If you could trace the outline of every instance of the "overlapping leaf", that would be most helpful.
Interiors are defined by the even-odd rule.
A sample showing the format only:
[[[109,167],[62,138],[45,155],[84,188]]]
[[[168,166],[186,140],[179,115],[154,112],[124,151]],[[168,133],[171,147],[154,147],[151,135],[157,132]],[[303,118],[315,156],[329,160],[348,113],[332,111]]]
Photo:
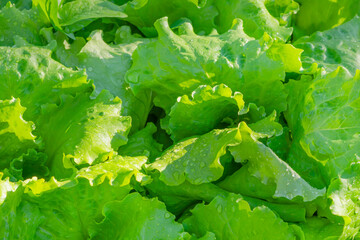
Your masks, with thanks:
[[[205,235],[207,231],[215,233],[216,237],[220,239],[265,239],[269,238],[274,239],[297,239],[297,233],[294,229],[274,214],[271,210],[266,207],[257,207],[251,210],[247,202],[242,199],[239,195],[232,194],[225,198],[220,196],[215,198],[209,205],[198,204],[192,211],[192,215],[183,222],[185,229],[191,233],[195,233],[198,237]]]
[[[103,208],[108,201],[120,200],[125,197],[132,188],[130,184],[131,177],[134,176],[141,179],[141,173],[139,176],[139,169],[146,160],[146,158],[127,158],[115,157],[114,159],[96,166],[82,169],[73,180],[59,182],[54,179],[46,182],[42,179],[38,180],[34,179],[16,183],[11,183],[6,180],[1,180],[0,185],[2,199],[0,211],[1,219],[0,237],[7,239],[83,239],[89,237],[89,229],[96,224],[96,220],[101,218]]]

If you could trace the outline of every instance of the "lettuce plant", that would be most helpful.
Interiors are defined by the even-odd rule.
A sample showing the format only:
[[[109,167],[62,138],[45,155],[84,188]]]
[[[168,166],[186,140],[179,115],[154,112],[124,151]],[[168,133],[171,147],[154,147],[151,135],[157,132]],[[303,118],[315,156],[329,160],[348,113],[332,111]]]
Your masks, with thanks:
[[[0,238],[12,240],[59,239],[182,239],[186,240],[241,239],[303,239],[360,239],[360,94],[360,2],[356,0],[335,1],[331,0],[181,0],[12,0],[0,2]]]

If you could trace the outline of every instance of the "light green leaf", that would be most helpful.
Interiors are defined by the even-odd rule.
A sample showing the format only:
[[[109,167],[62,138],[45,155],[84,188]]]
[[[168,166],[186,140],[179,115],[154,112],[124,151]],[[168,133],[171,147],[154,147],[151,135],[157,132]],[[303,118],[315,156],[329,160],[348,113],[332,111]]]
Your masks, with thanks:
[[[124,8],[113,3],[105,0],[81,0],[69,1],[45,0],[33,0],[34,6],[38,6],[52,23],[54,28],[61,31],[65,32],[70,38],[75,38],[73,32],[77,31],[83,28],[89,24],[93,21],[98,18],[107,18],[111,17],[116,18],[124,18],[128,16],[124,12]]]
[[[210,86],[202,85],[191,93],[191,100],[187,94],[178,99],[174,106],[171,109],[169,114],[162,122],[163,127],[165,127],[175,142],[187,137],[204,134],[215,128],[219,127],[222,122],[225,118],[236,120],[240,111],[244,108],[244,103],[242,93],[236,92],[233,94],[230,88],[223,84],[221,84],[211,88]]]
[[[238,91],[244,95],[245,102],[252,102],[265,107],[268,114],[275,110],[280,113],[286,109],[286,96],[283,83],[285,76],[285,64],[277,59],[272,59],[273,55],[268,57],[266,51],[273,41],[267,36],[262,41],[254,41],[243,32],[241,23],[238,19],[233,29],[221,35],[200,36],[194,34],[192,27],[189,23],[185,23],[181,26],[183,30],[181,35],[176,35],[170,28],[166,18],[161,18],[154,24],[160,36],[157,41],[139,46],[133,55],[134,63],[125,77],[135,94],[145,89],[151,89],[156,95],[154,101],[155,105],[163,108],[168,113],[178,97],[184,95],[188,95],[201,85],[208,85],[212,86],[223,83],[229,87],[233,92]]]
[[[281,135],[283,132],[283,128],[281,124],[276,121],[276,112],[274,111],[273,113],[258,121],[254,123],[249,124],[249,126],[253,131],[257,133],[258,137],[263,138],[267,137],[268,138],[275,136]]]
[[[49,169],[46,165],[47,155],[42,152],[38,152],[33,149],[28,149],[28,151],[19,157],[12,160],[8,171],[11,176],[15,180],[22,180],[30,178],[36,176],[39,178],[43,178],[48,177],[49,173]]]
[[[184,239],[184,234],[183,226],[175,221],[175,216],[168,212],[167,211],[164,204],[156,199],[148,199],[143,197],[138,193],[132,193],[127,196],[121,201],[115,201],[107,203],[104,207],[103,214],[106,217],[102,221],[91,229],[90,239],[112,239],[110,240],[123,239]]]
[[[290,153],[296,158],[302,151],[306,153],[309,162],[317,161],[321,171],[321,174],[327,184],[330,183],[331,178],[337,177],[354,162],[358,162],[359,154],[358,147],[360,142],[358,137],[359,127],[358,120],[360,116],[360,99],[358,94],[360,87],[360,74],[359,70],[353,78],[344,68],[339,68],[335,71],[328,74],[319,74],[314,80],[302,81],[291,81],[287,86],[289,93],[289,110],[286,115],[294,140]],[[303,162],[307,158],[297,158],[299,164]]]
[[[322,32],[315,33],[309,37],[304,37],[297,40],[294,44],[295,47],[303,49],[302,60],[305,68],[310,68],[312,64],[316,64],[320,67],[324,67],[326,71],[330,72],[335,70],[340,66],[344,67],[353,75],[357,69],[360,69],[360,17],[356,16],[350,21],[333,29]],[[360,10],[360,3],[358,3],[359,7]]]
[[[267,0],[266,2],[265,0],[265,5],[270,14],[274,17],[279,21],[280,26],[291,26],[293,16],[297,13],[299,9],[299,5],[296,1],[292,0]]]
[[[341,236],[338,238],[339,240],[352,239],[357,235],[360,229],[360,217],[359,219],[360,204],[358,196],[360,195],[360,180],[359,173],[360,167],[359,163],[355,163],[343,173],[341,177],[332,181],[328,189],[328,196],[332,201],[330,208],[332,213],[343,218],[343,224],[344,224]]]
[[[222,0],[214,0],[213,3],[219,11],[219,15],[216,19],[216,24],[221,34],[231,28],[231,24],[233,23],[233,19],[238,18],[242,19],[244,22],[244,30],[246,34],[257,39],[261,38],[265,32],[269,34],[274,38],[278,38],[285,41],[289,38],[293,30],[284,26],[280,26],[279,21],[270,14],[265,5],[267,1],[259,0],[244,0],[240,1]]]
[[[140,29],[141,32],[147,37],[153,37],[157,35],[157,33],[153,26],[157,19],[167,16],[169,19],[170,25],[176,26],[185,18],[190,19],[197,33],[202,33],[209,34],[215,26],[214,23],[214,19],[218,13],[216,9],[211,4],[207,4],[207,0],[203,1],[193,0],[174,0],[170,1],[162,0],[133,0],[126,3],[125,12],[128,16],[126,20]]]
[[[51,51],[45,48],[33,47],[18,47],[14,48],[6,47],[0,47],[0,80],[0,99],[10,99],[13,97],[21,99],[21,105],[25,107],[24,119],[33,121],[37,124],[36,120],[41,113],[41,105],[49,103],[59,103],[61,94],[72,94],[92,91],[92,85],[87,79],[84,71],[75,71],[64,66],[58,62],[54,61],[51,57]]]
[[[0,169],[2,169],[9,166],[11,160],[17,157],[26,152],[28,148],[35,148],[39,146],[37,141],[35,141],[35,136],[33,135],[34,125],[32,122],[28,122],[23,119],[23,114],[26,109],[20,103],[19,99],[12,98],[11,100],[0,100]]]
[[[153,163],[148,166],[148,170],[157,170],[161,173],[159,179],[168,185],[172,186],[176,186],[182,183],[186,180],[193,184],[197,185],[202,183],[206,183],[214,181],[218,179],[222,176],[224,169],[219,160],[226,152],[226,148],[229,146],[238,144],[241,140],[238,129],[226,129],[220,130],[216,129],[206,134],[196,137],[181,141],[168,149]]]
[[[79,65],[85,69],[90,79],[94,80],[95,90],[94,95],[98,95],[103,89],[107,89],[112,94],[122,99],[123,104],[122,109],[122,115],[127,116],[131,116],[132,120],[132,133],[144,127],[151,107],[152,93],[148,90],[142,91],[134,95],[129,88],[128,84],[124,80],[125,73],[130,67],[132,63],[132,53],[138,46],[144,42],[149,42],[149,40],[138,41],[130,44],[108,45],[104,42],[101,36],[101,31],[91,33],[89,40],[81,50],[78,56]]]
[[[0,237],[6,239],[24,239],[28,240],[33,239],[83,239],[89,237],[89,229],[96,224],[96,220],[102,218],[102,210],[106,203],[116,200],[120,200],[124,198],[132,188],[129,184],[131,177],[138,174],[140,166],[147,160],[144,158],[128,158],[124,159],[117,157],[114,159],[80,171],[74,179],[61,182],[52,179],[46,183],[43,179],[38,180],[34,179],[13,184],[3,180],[0,183],[1,195],[4,201],[1,201],[0,210],[0,223],[2,227],[0,229]]]
[[[42,40],[39,34],[40,29],[50,24],[43,15],[35,8],[28,10],[20,10],[11,4],[7,4],[6,6],[0,9],[0,22],[1,26],[0,31],[0,46],[12,46],[14,43],[14,38],[16,35],[20,36],[30,43],[36,45],[42,45]]]
[[[327,240],[333,240],[338,239],[342,232],[343,225],[337,223],[333,223],[327,219],[325,218],[315,217],[311,217],[313,218],[308,218],[305,223],[303,223],[299,224],[304,233],[305,239],[308,240],[316,240],[320,239]]]
[[[76,1],[71,1],[62,5],[58,13],[61,26],[67,26],[83,20],[107,17],[124,18],[128,16],[124,13],[124,9],[121,7],[108,1],[100,0],[74,0]]]
[[[271,51],[265,52],[266,45],[262,46],[259,41],[252,41],[245,45],[245,51],[246,61],[243,67],[242,71],[244,75],[244,82],[240,89],[241,93],[243,93],[245,102],[250,103],[254,103],[258,106],[263,106],[265,109],[267,114],[269,114],[274,110],[279,113],[286,110],[286,95],[282,81],[285,79],[285,64],[278,58],[271,53]]]
[[[245,165],[233,175],[224,180],[221,186],[227,190],[242,193],[245,195],[252,196],[264,199],[275,198],[284,198],[295,201],[300,200],[305,202],[312,201],[319,197],[324,196],[326,189],[317,189],[312,187],[291,168],[287,163],[283,161],[269,148],[257,140],[257,136],[246,124],[242,122],[239,127],[242,143],[228,148],[233,155],[236,162],[240,162]]]
[[[112,99],[111,93],[104,91],[95,99],[91,99],[88,94],[79,95],[75,97],[69,96],[64,97],[61,106],[49,105],[44,107],[42,116],[39,122],[39,131],[45,143],[45,151],[49,157],[48,165],[52,175],[61,178],[65,177],[70,173],[63,168],[73,168],[74,166],[89,165],[95,164],[109,159],[119,146],[126,144],[127,140],[127,135],[131,125],[131,118],[120,116],[121,106],[121,100],[117,98]]]
[[[127,144],[119,147],[118,154],[122,156],[148,156],[149,162],[153,162],[156,158],[160,156],[162,152],[162,145],[157,142],[153,137],[153,135],[157,130],[156,126],[153,123],[149,122],[146,127],[138,131],[129,137]]]
[[[330,29],[339,26],[352,19],[355,15],[360,13],[360,4],[358,0],[343,0],[339,1],[327,0],[319,0],[315,1],[307,0],[295,0],[301,5],[300,10],[294,17],[295,18],[294,25],[294,35],[295,39],[305,35],[309,35],[317,31],[322,31]],[[322,14],[318,14],[321,10]]]
[[[266,207],[257,207],[251,210],[249,204],[239,195],[232,194],[225,198],[220,196],[215,198],[209,205],[199,204],[192,210],[191,209],[192,214],[189,218],[185,219],[183,223],[185,230],[194,233],[198,236],[203,236],[207,231],[215,233],[217,239],[282,239],[297,239],[297,235],[293,228],[279,218],[276,214]]]

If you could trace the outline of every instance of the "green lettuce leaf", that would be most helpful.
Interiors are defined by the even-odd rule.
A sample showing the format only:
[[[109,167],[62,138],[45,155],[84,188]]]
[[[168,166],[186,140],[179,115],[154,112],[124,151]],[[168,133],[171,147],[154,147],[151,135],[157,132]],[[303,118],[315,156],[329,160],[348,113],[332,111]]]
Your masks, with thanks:
[[[240,78],[236,70],[241,63],[237,63],[242,60],[236,55],[238,51],[242,52],[242,46],[252,38],[244,34],[240,25],[235,29],[226,34],[206,37],[195,35],[190,24],[186,23],[182,25],[184,34],[178,36],[171,30],[168,24],[167,18],[163,18],[156,21],[155,26],[159,34],[158,40],[148,44],[139,46],[133,55],[134,63],[125,76],[135,94],[142,89],[152,89],[157,95],[155,99],[156,104],[168,111],[175,102],[177,97],[182,95],[189,94],[200,85],[214,85],[221,79],[229,87],[233,90],[239,89],[239,83],[235,80]]]
[[[277,136],[272,137],[267,140],[266,145],[273,150],[273,151],[280,159],[287,160],[288,158],[289,153],[291,145],[291,141],[289,129],[288,127],[284,127],[283,129],[283,133]]]
[[[27,179],[35,176],[39,178],[47,178],[49,175],[49,170],[46,165],[47,159],[47,155],[42,152],[38,152],[33,149],[28,149],[28,151],[21,156],[12,160],[8,172],[9,174],[14,181]]]
[[[129,87],[124,78],[126,72],[130,67],[132,63],[132,53],[138,46],[144,42],[149,42],[148,40],[138,41],[130,44],[108,45],[103,41],[100,30],[92,33],[89,40],[86,44],[80,51],[78,55],[78,61],[80,66],[86,69],[86,71],[90,79],[94,80],[95,90],[94,95],[98,95],[103,89],[107,89],[112,94],[122,99],[122,115],[127,116],[131,116],[132,120],[132,132],[133,132],[144,127],[151,105],[152,93],[148,90],[142,91],[134,95],[129,89]]]
[[[359,1],[355,0],[344,0],[340,1],[324,0],[313,1],[309,0],[295,0],[301,5],[300,10],[295,16],[294,27],[295,28],[294,33],[295,39],[305,35],[309,35],[317,31],[322,31],[330,29],[338,26],[352,19],[355,15],[360,13],[360,5]],[[320,11],[323,14],[319,14]]]
[[[8,4],[8,2],[10,2],[16,6],[16,8],[20,9],[21,10],[26,9],[30,9],[32,5],[32,0],[11,0],[7,1],[4,1],[0,3],[0,8],[2,8]]]
[[[320,239],[329,240],[333,240],[338,239],[342,232],[343,225],[337,223],[333,223],[329,220],[325,218],[315,217],[311,217],[313,218],[307,218],[305,223],[303,223],[299,224],[299,225],[304,233],[305,239],[308,240],[316,240]]]
[[[187,235],[184,231],[183,226],[179,223],[175,222],[175,216],[167,211],[164,204],[156,199],[148,199],[143,197],[138,193],[133,193],[126,196],[123,200],[110,202],[105,205],[103,210],[103,214],[105,217],[101,222],[91,229],[90,239],[155,239],[183,239]]]
[[[0,31],[0,46],[12,46],[14,43],[14,38],[16,35],[20,36],[30,43],[36,45],[42,45],[43,41],[41,38],[39,33],[40,29],[48,25],[49,24],[45,17],[35,8],[28,10],[20,10],[11,4],[7,4],[6,6],[0,9],[0,22],[1,26]]]
[[[100,0],[74,0],[76,1],[71,1],[62,5],[59,9],[58,16],[59,14],[59,21],[62,26],[68,26],[74,24],[78,22],[88,23],[88,21],[84,22],[82,21],[90,19],[91,20],[97,18],[111,17],[118,18],[124,18],[128,16],[124,13],[124,9],[108,1]],[[85,26],[80,24],[80,27],[82,28]]]
[[[214,0],[213,3],[219,11],[219,15],[216,17],[215,22],[220,33],[222,33],[230,29],[234,19],[239,18],[244,21],[244,30],[246,34],[257,39],[262,37],[265,32],[274,38],[278,38],[285,41],[289,38],[293,30],[284,26],[280,26],[279,21],[270,14],[265,4],[268,1],[258,0],[244,0],[240,1],[222,0]]]
[[[134,63],[125,76],[135,94],[145,89],[152,89],[156,94],[154,101],[155,105],[163,108],[168,113],[178,97],[184,95],[190,95],[199,85],[208,85],[212,86],[222,83],[230,87],[233,92],[238,91],[244,95],[245,102],[252,102],[260,106],[264,106],[267,112],[271,113],[274,109],[278,112],[286,110],[286,96],[283,84],[286,69],[292,70],[301,65],[299,57],[301,51],[288,47],[290,58],[286,59],[279,58],[271,51],[265,51],[273,45],[273,40],[266,35],[261,41],[254,41],[243,32],[241,22],[237,22],[233,29],[221,35],[200,36],[194,34],[192,27],[188,22],[181,25],[182,30],[180,35],[176,35],[169,27],[167,18],[163,18],[154,23],[159,34],[158,41],[139,46],[133,55]],[[284,60],[291,62],[285,65]],[[291,63],[295,65],[290,67]]]
[[[302,60],[305,68],[310,68],[311,65],[316,63],[320,67],[324,67],[328,72],[336,70],[340,66],[344,67],[353,74],[354,74],[357,69],[360,69],[360,41],[359,43],[360,35],[360,17],[356,16],[350,21],[333,29],[322,32],[315,33],[309,37],[304,37],[297,40],[294,44],[295,47],[303,49]]]
[[[50,27],[41,29],[40,33],[42,37],[46,40],[48,44],[52,44],[56,41],[56,46],[52,50],[53,52],[52,57],[57,61],[68,67],[79,66],[79,60],[77,55],[86,43],[85,39],[81,37],[77,37],[71,41],[71,40],[65,33],[58,31],[54,33],[54,28]]]
[[[168,210],[169,211],[178,216],[184,213],[187,209],[200,201],[211,202],[216,196],[227,196],[231,193],[212,183],[207,183],[196,185],[186,181],[177,186],[170,186],[159,180],[158,174],[151,174],[152,181],[150,183],[146,183],[145,187],[152,197],[158,197],[161,201],[165,203]],[[249,204],[252,209],[259,206],[264,206],[268,207],[279,215],[284,221],[301,222],[305,221],[306,211],[305,207],[299,204],[285,203],[278,203],[268,202],[260,199],[244,196],[244,198]]]
[[[265,5],[270,14],[276,18],[279,22],[280,26],[291,26],[293,16],[297,13],[299,9],[299,5],[296,1],[292,0],[267,0],[266,2],[265,0]]]
[[[127,144],[119,147],[118,154],[122,156],[147,156],[149,161],[149,162],[153,162],[156,158],[160,156],[162,152],[162,145],[155,140],[153,136],[157,129],[154,124],[150,122],[146,127],[129,136]]]
[[[125,6],[125,12],[128,16],[126,20],[137,27],[147,37],[153,37],[157,35],[157,33],[153,26],[156,21],[160,18],[168,16],[170,25],[176,27],[180,22],[186,21],[182,18],[188,18],[194,26],[195,31],[198,33],[202,33],[209,34],[215,26],[214,23],[214,19],[218,13],[216,8],[210,4],[207,4],[207,0],[203,1],[193,0],[172,0],[171,2],[162,0],[131,0]]]
[[[269,115],[265,117],[254,123],[250,123],[249,126],[250,127],[252,131],[256,132],[259,137],[264,138],[266,137],[269,138],[280,135],[283,133],[283,128],[281,124],[277,122],[276,116],[276,112],[274,111]]]
[[[244,123],[240,123],[239,130],[241,134],[241,143],[235,146],[230,146],[229,149],[234,157],[236,162],[240,162],[244,164],[242,168],[224,180],[219,185],[226,190],[263,199],[280,198],[284,198],[289,200],[309,202],[325,195],[325,189],[318,189],[314,188],[310,185],[293,170],[287,163],[283,161],[269,148],[257,140],[258,136]]]
[[[332,181],[328,189],[328,196],[332,201],[330,208],[332,213],[343,218],[343,226],[342,233],[339,239],[342,240],[349,239],[353,239],[358,233],[360,229],[360,217],[359,219],[360,204],[358,196],[360,195],[360,179],[359,174],[360,167],[359,163],[354,163],[339,178]]]
[[[5,56],[0,58],[0,99],[12,99],[12,97],[19,98],[23,107],[27,108],[23,116],[25,120],[34,121],[36,125],[36,120],[41,113],[41,105],[49,103],[59,103],[61,94],[72,94],[84,92],[89,92],[93,89],[92,84],[88,81],[84,71],[75,71],[64,66],[51,58],[51,50],[44,48],[28,46],[30,47],[17,47],[13,48],[7,47],[0,47],[0,56]]]
[[[34,139],[36,138],[33,134],[34,126],[33,122],[28,122],[23,119],[23,115],[26,109],[20,104],[20,100],[14,98],[10,100],[0,100],[0,169],[7,167],[9,167],[10,161],[26,152],[28,148],[35,148],[39,147],[39,142]]]
[[[223,84],[219,84],[212,88],[206,85],[199,86],[199,87],[191,93],[191,100],[187,94],[179,98],[175,104],[171,109],[170,113],[162,120],[162,125],[171,136],[174,141],[178,141],[186,137],[204,134],[215,128],[218,128],[225,119],[231,119],[236,120],[240,111],[244,108],[244,103],[242,93],[236,92],[233,94],[230,88]],[[185,118],[187,121],[183,122]]]
[[[217,239],[293,239],[298,239],[298,234],[294,228],[281,220],[276,214],[266,207],[257,207],[251,210],[249,204],[239,195],[232,194],[227,197],[216,197],[209,205],[200,204],[196,205],[192,211],[192,215],[184,220],[183,223],[185,230],[198,236],[203,236],[207,231],[215,233]]]
[[[130,185],[130,180],[132,176],[139,176],[139,167],[146,162],[146,158],[125,158],[117,157],[107,162],[91,167],[82,169],[74,179],[61,182],[52,179],[46,183],[43,179],[38,180],[34,179],[23,182],[11,183],[6,180],[0,181],[0,186],[2,199],[0,207],[1,224],[0,233],[0,237],[6,239],[83,239],[89,237],[89,229],[96,224],[96,220],[102,218],[102,211],[106,203],[111,201],[123,199],[129,192],[132,188]]]
[[[73,97],[67,95],[63,97],[63,101],[59,106],[50,104],[43,107],[43,113],[39,121],[39,131],[43,139],[45,146],[45,151],[49,157],[48,164],[52,175],[58,178],[67,177],[72,171],[67,171],[63,168],[72,168],[75,166],[90,165],[105,161],[110,158],[119,146],[126,144],[127,140],[127,135],[131,125],[131,119],[120,115],[121,109],[121,100],[118,98],[113,98],[111,94],[105,90],[96,97],[96,99],[91,99],[88,94],[84,94]]]
[[[218,179],[222,176],[224,169],[219,160],[221,156],[225,155],[227,146],[235,145],[241,142],[240,134],[236,128],[234,129],[224,129],[222,130],[216,129],[206,134],[184,140],[174,145],[165,151],[162,156],[161,156],[148,166],[148,171],[155,170],[160,171],[160,175],[159,179],[168,185],[172,186],[176,186],[182,183],[186,180],[193,184],[197,185],[202,183],[206,183],[214,181]]]
[[[359,118],[359,97],[358,93],[360,85],[360,73],[358,70],[354,77],[342,68],[338,68],[337,70],[328,74],[319,74],[314,80],[292,81],[287,85],[289,92],[288,105],[289,103],[289,110],[286,114],[287,121],[292,132],[293,144],[289,153],[297,160],[298,164],[297,170],[304,169],[299,172],[304,172],[309,164],[314,165],[309,169],[320,169],[320,174],[328,185],[331,179],[337,177],[353,163],[358,161],[358,149],[359,141],[358,134],[359,128],[357,119]],[[303,158],[298,158],[302,152],[307,157]]]
[[[55,29],[66,32],[70,37],[74,38],[73,32],[77,31],[83,28],[89,24],[93,21],[98,18],[124,18],[128,16],[124,12],[124,8],[117,5],[111,2],[104,0],[82,0],[68,1],[46,0],[33,0],[33,4],[42,10],[52,24]]]
[[[172,213],[178,216],[182,214],[188,207],[200,200],[201,201],[209,202],[219,195],[225,196],[229,193],[212,183],[194,184],[189,183],[191,182],[186,181],[176,186],[170,186],[165,183],[159,179],[160,173],[150,173],[152,181],[143,185],[148,192],[151,197],[156,197],[160,200],[165,203],[168,210]]]

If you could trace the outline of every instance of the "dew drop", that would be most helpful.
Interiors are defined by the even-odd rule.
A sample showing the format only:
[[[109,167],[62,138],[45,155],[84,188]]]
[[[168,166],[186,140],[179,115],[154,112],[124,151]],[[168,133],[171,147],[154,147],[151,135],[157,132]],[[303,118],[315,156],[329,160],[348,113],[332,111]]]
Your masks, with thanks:
[[[197,185],[201,183],[201,178],[198,178],[194,180],[194,184],[196,184]]]
[[[174,171],[173,176],[175,179],[179,179],[180,175],[179,172],[175,172]]]

